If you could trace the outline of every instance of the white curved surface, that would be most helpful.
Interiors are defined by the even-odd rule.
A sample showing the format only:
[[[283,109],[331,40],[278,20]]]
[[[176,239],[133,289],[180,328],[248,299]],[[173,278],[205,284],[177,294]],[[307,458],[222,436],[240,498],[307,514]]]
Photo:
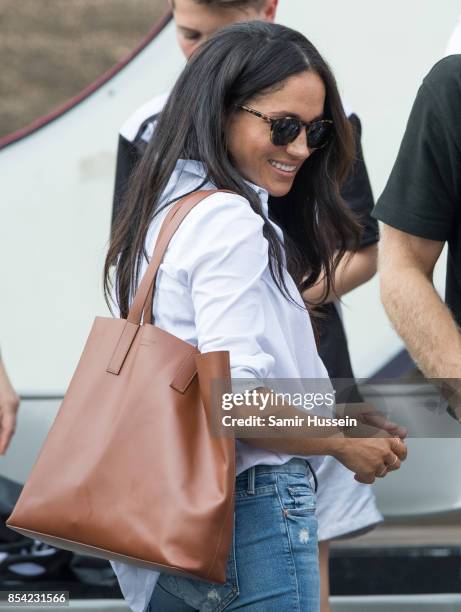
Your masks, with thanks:
[[[22,393],[63,392],[67,386],[80,354],[94,317],[108,313],[102,295],[102,269],[109,235],[118,129],[127,116],[142,102],[170,87],[182,64],[182,58],[176,47],[174,31],[168,26],[152,43],[125,68],[107,83],[74,108],[38,131],[0,151],[0,175],[2,179],[2,196],[0,200],[0,276],[2,280],[2,297],[0,309],[0,344],[14,384]]]
[[[4,476],[21,483],[25,482],[34,464],[56,415],[62,399],[38,399],[36,400],[22,400],[18,414],[17,428],[6,454],[0,457],[0,475]],[[54,477],[50,473],[50,478]]]
[[[379,509],[387,518],[428,516],[461,510],[461,471],[460,467],[461,443],[461,424],[457,424],[446,412],[444,403],[440,403],[438,394],[430,390],[427,385],[419,384],[408,385],[400,384],[375,384],[361,390],[365,398],[376,408],[383,411],[390,420],[407,427],[409,434],[407,441],[408,455],[400,470],[388,474],[385,478],[377,479],[374,488]]]
[[[3,290],[0,311],[0,341],[14,384],[22,392],[65,391],[94,316],[104,314],[106,309],[102,296],[101,272],[109,232],[116,146],[118,128],[130,113],[147,99],[169,88],[184,63],[176,44],[173,26],[169,25],[147,48],[116,76],[75,108],[30,136],[0,151],[0,173],[2,180],[0,239],[0,272]],[[308,35],[333,66],[347,104],[361,116],[364,127],[364,146],[375,194],[380,194],[395,157],[411,104],[423,75],[442,54],[458,15],[458,0],[435,3],[429,0],[389,1],[385,3],[356,0],[352,3],[333,0],[327,3],[307,3],[303,0],[280,0],[279,21],[298,28]],[[344,315],[357,376],[366,377],[380,367],[400,349],[401,343],[392,330],[379,303],[376,279],[352,293],[345,301]]]
[[[386,518],[429,516],[441,514],[452,511],[461,510],[461,471],[459,467],[460,462],[461,444],[459,439],[433,438],[411,439],[407,440],[408,452],[408,458],[401,469],[376,482],[375,491],[378,506]]]

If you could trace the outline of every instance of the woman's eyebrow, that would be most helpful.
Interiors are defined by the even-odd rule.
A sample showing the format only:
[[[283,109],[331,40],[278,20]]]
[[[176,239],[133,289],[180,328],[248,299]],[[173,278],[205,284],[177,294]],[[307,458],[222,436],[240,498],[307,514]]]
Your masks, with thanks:
[[[283,110],[279,111],[270,113],[270,116],[275,118],[288,117],[292,117],[298,119],[303,122],[305,122],[303,118],[299,116],[299,114],[286,110]],[[324,118],[324,113],[321,113],[315,117],[311,119],[306,123],[310,123],[314,121],[320,120]]]

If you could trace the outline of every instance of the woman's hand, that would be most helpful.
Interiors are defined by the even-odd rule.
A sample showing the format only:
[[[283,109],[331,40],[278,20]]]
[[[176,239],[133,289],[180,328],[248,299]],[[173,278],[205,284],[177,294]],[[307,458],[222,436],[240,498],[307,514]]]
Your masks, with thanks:
[[[2,360],[0,358],[0,454],[5,454],[15,430],[16,424],[16,418],[17,412],[20,402],[20,400],[13,387],[9,379]]]
[[[407,457],[407,448],[405,442],[398,437],[384,437],[380,438],[344,438],[338,448],[334,455],[343,465],[355,473],[354,478],[359,482],[366,484],[372,484],[376,477],[384,477],[388,472],[396,470],[400,468],[401,464]]]

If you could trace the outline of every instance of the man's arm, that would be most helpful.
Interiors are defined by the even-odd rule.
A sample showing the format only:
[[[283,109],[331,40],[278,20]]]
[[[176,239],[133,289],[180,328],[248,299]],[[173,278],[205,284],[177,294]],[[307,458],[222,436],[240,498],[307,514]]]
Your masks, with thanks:
[[[346,252],[336,269],[334,282],[335,292],[331,290],[325,300],[322,300],[326,287],[324,276],[313,286],[303,292],[303,299],[310,304],[333,302],[336,298],[340,298],[352,290],[368,281],[375,275],[377,268],[377,257],[378,251],[377,244],[372,244],[354,253],[350,252]]]
[[[434,267],[441,253],[444,243],[413,236],[385,224],[379,251],[379,266],[381,290],[381,298],[386,311],[396,330],[404,341],[413,358],[426,377],[457,379],[461,378],[461,337],[457,326],[447,306],[442,302],[433,285],[432,278]]]
[[[0,356],[0,454],[5,454],[15,430],[16,424],[16,415],[20,402],[19,398],[12,385],[7,374],[3,361]]]

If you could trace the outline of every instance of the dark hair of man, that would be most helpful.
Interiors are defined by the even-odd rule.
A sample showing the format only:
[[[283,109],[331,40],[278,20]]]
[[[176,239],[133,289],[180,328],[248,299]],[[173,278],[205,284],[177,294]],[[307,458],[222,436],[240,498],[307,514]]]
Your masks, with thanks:
[[[214,8],[223,9],[236,9],[251,7],[261,8],[264,4],[265,0],[193,0],[198,4],[209,6]],[[172,0],[173,10],[175,7],[174,0]]]
[[[138,284],[142,255],[148,260],[145,241],[150,223],[159,210],[159,200],[179,159],[200,160],[204,165],[207,177],[217,188],[233,191],[247,199],[252,209],[264,218],[259,197],[243,178],[230,159],[226,143],[227,120],[237,104],[256,103],[257,96],[282,86],[284,79],[307,70],[315,72],[323,81],[326,91],[324,116],[334,121],[334,134],[326,147],[313,153],[299,170],[290,193],[271,202],[272,214],[284,230],[287,267],[301,290],[311,287],[323,272],[329,292],[335,269],[346,250],[354,247],[358,237],[358,226],[339,196],[339,187],[349,170],[354,154],[353,136],[342,106],[333,75],[325,62],[313,45],[302,34],[281,25],[254,21],[230,25],[219,31],[194,53],[178,79],[161,114],[153,137],[132,177],[125,200],[115,225],[104,268],[104,291],[109,308],[112,283],[110,267],[117,264],[116,283],[116,299],[123,319],[128,315],[130,298]],[[291,298],[283,278],[283,247],[272,225],[265,219],[263,232],[269,244],[269,266],[274,281],[285,296]]]

